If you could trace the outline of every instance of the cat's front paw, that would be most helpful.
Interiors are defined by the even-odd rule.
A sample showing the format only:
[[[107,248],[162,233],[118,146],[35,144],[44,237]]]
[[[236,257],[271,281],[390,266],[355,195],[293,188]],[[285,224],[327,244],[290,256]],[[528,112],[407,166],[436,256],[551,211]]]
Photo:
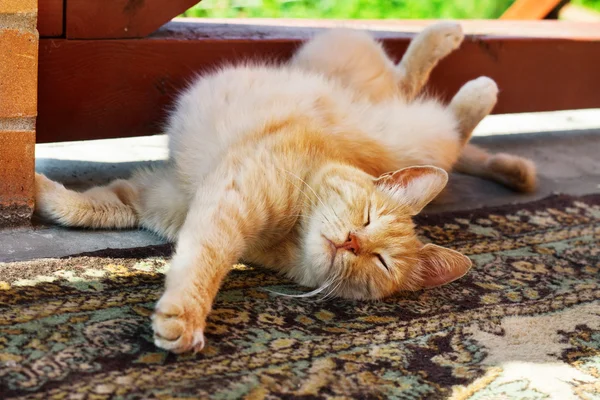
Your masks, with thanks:
[[[205,317],[201,308],[190,304],[189,299],[166,292],[157,303],[155,312],[152,317],[152,325],[154,333],[154,342],[156,346],[177,353],[183,353],[189,351],[200,352],[204,347],[205,343],[204,334]]]
[[[432,46],[432,50],[436,57],[436,58],[440,59],[445,57],[460,46],[464,38],[464,34],[461,25],[455,22],[441,22],[433,25],[423,31],[423,38]]]

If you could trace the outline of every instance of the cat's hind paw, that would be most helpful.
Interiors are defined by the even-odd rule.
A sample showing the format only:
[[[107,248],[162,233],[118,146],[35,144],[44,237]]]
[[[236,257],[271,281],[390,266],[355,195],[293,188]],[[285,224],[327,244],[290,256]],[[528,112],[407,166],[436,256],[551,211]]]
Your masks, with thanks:
[[[521,192],[530,193],[536,190],[537,184],[536,168],[534,163],[527,159],[517,156],[503,153],[499,153],[492,156],[488,161],[487,165],[490,171],[497,180],[510,187]]]
[[[476,127],[493,109],[497,102],[498,94],[498,88],[495,82],[491,79],[487,77],[480,77],[466,83],[453,98],[449,106],[457,118],[461,140],[463,144],[467,143],[470,138],[473,131]]]
[[[439,22],[425,29],[422,33],[422,40],[429,45],[433,55],[438,59],[442,59],[458,48],[461,44],[464,38],[464,34],[461,25],[455,22]]]

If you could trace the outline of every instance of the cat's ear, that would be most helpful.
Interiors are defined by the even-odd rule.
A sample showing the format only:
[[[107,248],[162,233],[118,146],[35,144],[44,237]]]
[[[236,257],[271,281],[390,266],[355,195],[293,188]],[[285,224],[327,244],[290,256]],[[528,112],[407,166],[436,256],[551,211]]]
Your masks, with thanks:
[[[420,281],[419,288],[431,288],[447,284],[460,278],[466,274],[472,266],[471,260],[459,252],[446,248],[432,244],[427,244],[419,250],[418,257],[418,265],[414,272],[419,275],[417,281]]]
[[[447,183],[448,179],[448,174],[443,169],[432,166],[415,166],[402,169],[397,171],[384,174],[375,180],[376,186],[390,194],[400,202],[409,205],[413,216],[417,214],[443,190]]]

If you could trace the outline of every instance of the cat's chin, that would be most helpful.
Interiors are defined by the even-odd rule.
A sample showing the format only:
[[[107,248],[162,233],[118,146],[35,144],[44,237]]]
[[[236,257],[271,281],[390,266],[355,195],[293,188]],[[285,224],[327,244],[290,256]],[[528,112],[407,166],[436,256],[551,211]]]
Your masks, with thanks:
[[[325,242],[325,246],[326,250],[329,254],[330,260],[330,270],[333,268],[335,260],[337,253],[337,248],[333,241],[328,238],[323,234],[321,234],[321,235]]]

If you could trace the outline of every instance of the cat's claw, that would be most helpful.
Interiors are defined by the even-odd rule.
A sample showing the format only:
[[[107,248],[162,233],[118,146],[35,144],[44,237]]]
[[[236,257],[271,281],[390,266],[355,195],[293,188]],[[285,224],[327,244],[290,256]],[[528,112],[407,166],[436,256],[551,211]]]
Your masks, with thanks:
[[[154,342],[157,347],[176,353],[182,353],[190,351],[199,352],[205,347],[205,340],[202,328],[198,326],[197,322],[199,317],[197,313],[186,311],[183,307],[176,303],[165,301],[164,296],[157,305],[155,313],[152,316],[152,325],[154,333]]]
[[[198,330],[193,333],[193,339],[190,343],[186,343],[180,338],[174,341],[168,340],[159,336],[155,332],[154,339],[154,344],[158,347],[178,354],[187,352],[191,351],[195,353],[201,352],[205,346],[205,342],[204,335],[202,330]]]

